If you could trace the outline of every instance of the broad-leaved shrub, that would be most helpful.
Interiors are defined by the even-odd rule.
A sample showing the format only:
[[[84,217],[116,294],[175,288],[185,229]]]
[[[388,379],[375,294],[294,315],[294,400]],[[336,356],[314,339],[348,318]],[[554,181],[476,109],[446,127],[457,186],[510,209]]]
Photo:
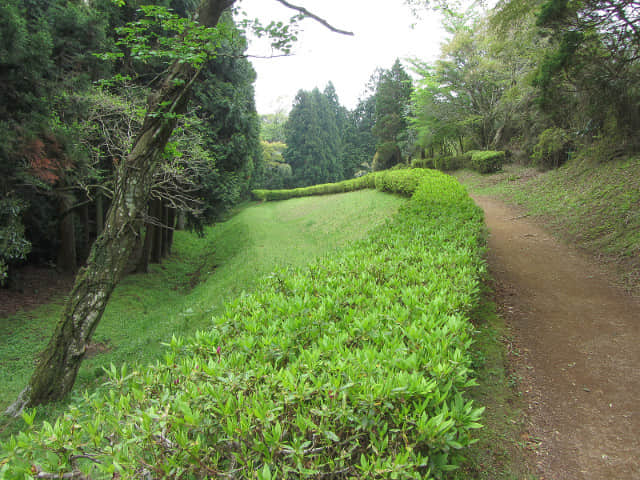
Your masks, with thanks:
[[[351,479],[439,479],[456,466],[478,427],[482,410],[466,398],[466,389],[474,384],[469,353],[473,330],[467,316],[478,297],[483,231],[482,214],[455,179],[437,171],[416,169],[376,174],[375,187],[412,196],[393,219],[344,251],[322,258],[305,269],[276,272],[266,278],[254,294],[245,294],[227,306],[225,314],[212,319],[211,328],[190,338],[172,338],[163,361],[150,366],[110,368],[108,385],[70,407],[66,415],[36,428],[29,428],[1,446],[0,477],[8,479],[41,478],[141,479],[154,478],[199,479],[209,478],[266,479],[338,478]],[[28,424],[33,423],[33,412],[23,415]]]

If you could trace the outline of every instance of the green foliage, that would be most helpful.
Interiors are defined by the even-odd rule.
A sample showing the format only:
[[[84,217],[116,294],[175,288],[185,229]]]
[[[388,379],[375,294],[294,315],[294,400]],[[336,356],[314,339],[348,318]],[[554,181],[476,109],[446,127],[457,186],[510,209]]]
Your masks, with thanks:
[[[96,478],[153,476],[179,478],[205,478],[229,472],[238,478],[253,478],[257,471],[264,478],[312,478],[338,472],[351,478],[439,478],[458,464],[465,447],[469,445],[482,411],[465,398],[465,390],[472,385],[470,347],[473,328],[465,317],[477,300],[481,259],[482,215],[455,179],[437,172],[417,169],[376,174],[385,187],[414,195],[392,221],[374,231],[371,236],[332,258],[326,257],[303,270],[272,273],[254,294],[244,295],[229,305],[224,314],[213,318],[212,329],[189,338],[171,338],[164,360],[146,368],[110,367],[108,389],[87,396],[54,422],[24,432],[3,444],[2,474],[14,478],[38,472],[57,474],[81,471]],[[31,412],[25,413],[25,421],[32,422]]]
[[[262,141],[270,143],[282,143],[286,142],[286,137],[285,126],[287,119],[287,114],[281,111],[273,114],[260,115],[260,137]]]
[[[9,264],[25,259],[30,250],[31,245],[24,235],[24,227],[21,221],[21,213],[25,206],[18,200],[11,197],[0,199],[0,286],[4,285],[8,277],[8,268]]]
[[[552,168],[556,168],[566,161],[570,141],[568,133],[564,129],[556,128],[545,129],[540,135],[538,143],[534,147],[532,157],[537,165],[541,168],[545,169]]]
[[[175,231],[172,254],[159,265],[151,265],[149,273],[126,276],[116,289],[93,338],[96,354],[84,359],[72,398],[84,390],[98,388],[106,378],[102,368],[111,364],[134,363],[147,364],[163,356],[163,347],[159,344],[175,334],[192,335],[198,330],[210,327],[212,315],[223,314],[226,303],[235,299],[244,292],[254,291],[262,277],[277,269],[304,267],[314,259],[362,239],[372,229],[388,220],[405,200],[400,197],[385,195],[374,190],[363,190],[343,195],[303,198],[286,202],[246,205],[227,220],[204,228],[203,236],[184,231]],[[62,309],[62,296],[43,306],[0,319],[0,380],[0,412],[4,410],[22,390],[34,368],[33,359],[44,349]],[[10,426],[6,417],[0,419],[0,439],[6,440],[11,433],[21,429],[16,420]],[[65,404],[39,410],[37,421],[50,420],[60,413]]]
[[[284,162],[283,153],[286,148],[286,144],[281,142],[266,142],[261,142],[263,153],[263,170],[261,178],[256,186],[260,189],[267,189],[272,190],[285,188],[290,185],[292,177],[292,171],[291,166]]]
[[[375,97],[372,95],[364,99],[360,100],[354,110],[347,113],[346,124],[343,134],[343,155],[344,161],[345,177],[350,178],[358,174],[370,171],[370,165],[376,150],[376,139],[372,132],[375,120]]]
[[[187,134],[198,134],[190,143],[201,143],[202,150],[209,160],[209,166],[199,173],[196,183],[199,187],[197,195],[203,202],[201,217],[192,219],[195,223],[210,222],[217,219],[235,205],[248,196],[262,170],[262,150],[259,140],[259,119],[255,107],[253,83],[255,79],[255,72],[249,61],[243,57],[247,47],[246,40],[235,26],[231,15],[224,14],[219,25],[231,32],[230,38],[223,41],[217,50],[221,55],[207,62],[203,67],[197,82],[193,87],[195,100],[199,107],[195,113],[199,121],[193,124]]]
[[[435,169],[435,163],[433,158],[416,158],[411,161],[411,167],[414,168]]]
[[[53,44],[49,28],[43,18],[30,22],[22,7],[24,3],[19,0],[7,0],[0,3],[0,81],[3,87],[0,91],[0,118],[6,120],[17,117],[22,120],[22,116],[32,112],[42,113],[46,105],[45,98],[50,94],[52,86],[50,82],[44,80],[53,65],[51,57]]]
[[[326,184],[320,184],[307,187],[301,187],[292,189],[274,190],[257,189],[252,191],[252,195],[256,200],[265,201],[274,201],[300,197],[332,194],[355,191],[367,188],[375,188],[376,178],[377,174],[368,174],[363,176],[341,182]]]
[[[375,122],[372,127],[372,133],[378,139],[376,157],[382,156],[373,160],[373,170],[379,170],[389,168],[402,161],[403,156],[408,156],[412,147],[407,131],[408,125],[406,115],[413,88],[411,78],[406,72],[397,58],[394,64],[389,70],[383,70],[379,72],[375,89]]]
[[[635,87],[640,80],[640,35],[636,26],[640,20],[640,10],[634,1],[591,0],[570,2],[565,0],[549,0],[544,2],[537,17],[537,25],[547,40],[549,46],[533,77],[533,83],[538,89],[537,101],[544,112],[554,120],[548,127],[556,127],[578,131],[588,142],[599,135],[619,135],[631,143],[631,150],[637,148],[636,133],[640,125],[640,92]]]
[[[501,170],[505,162],[505,152],[501,151],[470,151],[465,153],[469,160],[468,165],[471,169],[483,174],[494,173]]]
[[[374,156],[372,167],[374,171],[386,170],[398,164],[402,161],[402,155],[396,142],[386,142],[379,145]]]
[[[375,124],[373,128],[373,132],[380,142],[398,142],[407,125],[405,117],[405,111],[411,97],[412,87],[411,77],[405,71],[398,58],[390,69],[380,72],[375,93]]]
[[[437,156],[432,158],[420,159],[414,159],[412,162],[412,167],[417,168],[433,168],[447,172],[468,168],[481,173],[494,173],[500,171],[505,162],[505,152],[501,151],[480,151],[476,150],[467,152],[463,155],[459,155]]]
[[[107,53],[100,56],[106,60],[116,59],[124,57],[126,51],[133,59],[145,62],[159,59],[168,63],[176,60],[198,66],[202,65],[205,61],[216,56],[223,41],[231,38],[232,32],[228,22],[221,22],[217,27],[207,27],[172,12],[168,8],[158,5],[140,5],[141,18],[122,27],[118,27],[116,31],[120,37],[116,43],[123,51]]]
[[[310,92],[300,90],[297,95],[285,126],[287,148],[284,153],[284,159],[291,167],[293,171],[293,185],[304,186],[337,181],[344,179],[344,173],[341,155],[342,151],[341,126],[343,122],[343,112],[337,101],[333,87],[330,83],[324,92],[320,92],[317,88]]]
[[[469,163],[468,159],[468,155],[449,155],[443,156],[434,157],[432,161],[435,168],[442,171],[452,171],[460,169],[465,167]]]

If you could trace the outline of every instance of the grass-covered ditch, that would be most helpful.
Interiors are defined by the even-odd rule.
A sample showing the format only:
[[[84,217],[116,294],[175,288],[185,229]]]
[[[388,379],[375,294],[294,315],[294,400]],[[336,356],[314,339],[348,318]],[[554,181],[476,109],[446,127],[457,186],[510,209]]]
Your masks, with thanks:
[[[459,463],[480,421],[482,409],[468,400],[466,390],[474,384],[470,351],[473,329],[467,316],[478,301],[484,231],[481,213],[455,179],[435,171],[418,169],[375,174],[362,185],[412,195],[393,219],[338,254],[326,256],[303,269],[278,271],[264,278],[255,293],[241,295],[213,319],[213,327],[189,337],[169,340],[164,360],[144,367],[112,368],[106,387],[88,395],[55,421],[27,430],[3,444],[0,463],[1,478],[29,478],[44,474],[61,475],[82,472],[90,478],[440,478]],[[24,416],[28,424],[32,417],[31,411]]]

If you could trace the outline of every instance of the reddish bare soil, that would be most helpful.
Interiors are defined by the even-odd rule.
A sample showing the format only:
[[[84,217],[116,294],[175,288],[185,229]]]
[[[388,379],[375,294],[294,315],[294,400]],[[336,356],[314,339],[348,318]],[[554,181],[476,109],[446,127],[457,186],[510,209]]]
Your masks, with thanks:
[[[0,318],[4,318],[12,315],[19,311],[26,311],[46,303],[52,299],[63,298],[70,290],[73,283],[74,275],[59,273],[55,269],[27,266],[17,271],[16,285],[9,289],[0,289]]]
[[[515,366],[529,411],[528,443],[536,445],[534,461],[540,480],[640,480],[640,301],[617,287],[595,261],[560,243],[518,211],[492,198],[477,197],[476,201],[484,210],[490,232],[488,262],[497,286],[498,301],[520,349],[520,359]]]

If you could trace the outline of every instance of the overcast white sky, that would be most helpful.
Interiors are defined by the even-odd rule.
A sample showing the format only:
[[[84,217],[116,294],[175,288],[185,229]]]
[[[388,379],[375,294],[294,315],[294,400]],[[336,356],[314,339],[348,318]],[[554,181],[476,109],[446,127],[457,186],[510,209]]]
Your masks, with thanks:
[[[332,81],[337,91],[341,104],[352,109],[363,92],[371,75],[377,67],[390,68],[396,58],[416,57],[425,60],[435,60],[439,54],[440,46],[445,37],[438,15],[433,12],[421,12],[421,19],[415,18],[402,0],[296,0],[291,3],[303,6],[338,28],[355,32],[353,37],[336,34],[311,19],[305,19],[291,57],[264,59],[251,59],[258,76],[255,86],[257,107],[259,114],[272,113],[280,109],[288,111],[298,90],[310,90],[317,87],[323,90],[328,81]],[[246,11],[249,18],[260,18],[265,24],[270,20],[286,20],[295,13],[273,0],[242,0],[239,5]],[[273,53],[264,42],[250,39],[249,55],[265,55]]]

